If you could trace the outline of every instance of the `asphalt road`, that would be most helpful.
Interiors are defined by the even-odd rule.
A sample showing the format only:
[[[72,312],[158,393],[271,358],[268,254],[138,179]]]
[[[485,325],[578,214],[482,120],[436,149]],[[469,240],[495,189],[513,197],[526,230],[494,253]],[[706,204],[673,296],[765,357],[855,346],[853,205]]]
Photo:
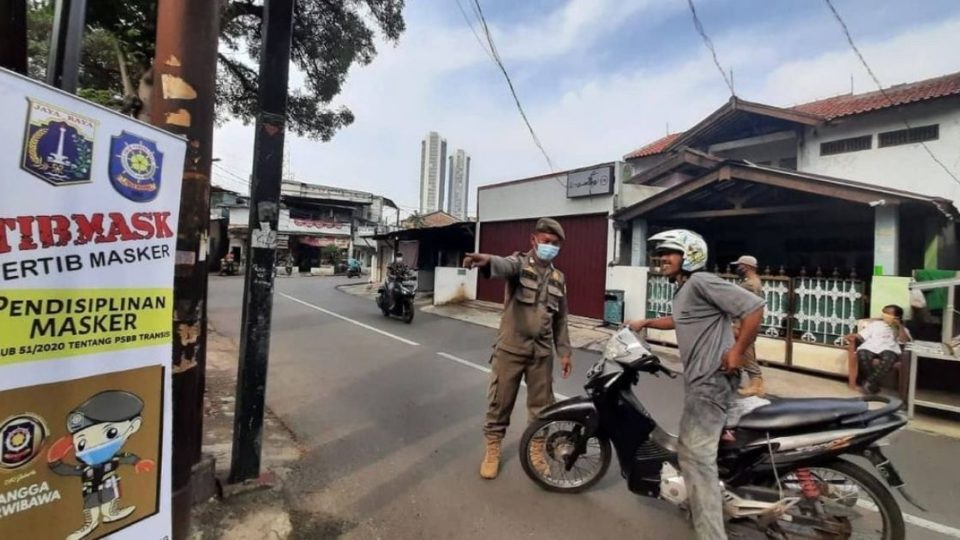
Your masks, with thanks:
[[[307,452],[289,488],[294,508],[339,520],[337,531],[356,538],[693,538],[692,531],[671,504],[629,494],[614,462],[605,478],[589,492],[577,495],[556,495],[539,490],[522,472],[517,456],[517,443],[526,421],[525,394],[521,393],[505,443],[505,460],[499,479],[484,482],[477,473],[484,446],[481,431],[494,330],[421,312],[411,325],[383,317],[371,300],[350,295],[336,289],[346,278],[280,278],[275,294],[267,404],[304,444]],[[908,539],[960,537],[960,500],[955,496],[960,464],[960,441],[904,430],[888,452],[916,496],[931,511],[924,513],[900,501],[908,521]],[[242,279],[211,277],[208,316],[218,332],[239,340]],[[637,388],[638,396],[667,430],[676,432],[682,388],[678,381],[647,378]],[[581,392],[585,373],[597,356],[580,350],[575,355],[573,377],[555,382],[555,392],[571,396]]]

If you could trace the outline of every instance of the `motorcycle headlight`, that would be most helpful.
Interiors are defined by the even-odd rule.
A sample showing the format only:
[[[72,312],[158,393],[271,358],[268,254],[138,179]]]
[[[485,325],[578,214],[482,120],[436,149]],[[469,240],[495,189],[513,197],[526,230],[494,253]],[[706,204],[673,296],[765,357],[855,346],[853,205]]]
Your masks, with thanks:
[[[591,379],[602,374],[603,372],[605,361],[601,358],[589,369],[586,375],[587,379]]]

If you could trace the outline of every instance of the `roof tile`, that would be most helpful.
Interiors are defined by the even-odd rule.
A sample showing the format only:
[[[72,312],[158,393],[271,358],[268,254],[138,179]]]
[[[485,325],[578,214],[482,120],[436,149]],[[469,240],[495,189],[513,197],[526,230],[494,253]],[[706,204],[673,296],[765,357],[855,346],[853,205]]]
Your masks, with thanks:
[[[915,82],[896,85],[884,89],[883,93],[876,91],[858,94],[846,94],[823,99],[791,107],[792,110],[819,116],[828,121],[839,118],[852,116],[880,110],[890,107],[957,95],[960,95],[960,72]],[[659,154],[665,151],[683,132],[668,135],[627,154],[623,159],[635,159]]]
[[[669,134],[657,140],[631,152],[626,155],[623,159],[633,159],[660,154],[678,138],[684,133],[682,132]]]

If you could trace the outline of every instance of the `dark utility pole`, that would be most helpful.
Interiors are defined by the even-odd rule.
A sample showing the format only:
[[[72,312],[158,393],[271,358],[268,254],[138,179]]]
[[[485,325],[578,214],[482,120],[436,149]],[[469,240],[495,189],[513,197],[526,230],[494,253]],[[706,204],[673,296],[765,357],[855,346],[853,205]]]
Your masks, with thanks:
[[[269,347],[275,259],[283,160],[291,37],[295,0],[264,0],[263,47],[261,53],[259,79],[259,114],[256,126],[249,218],[248,263],[245,269],[245,287],[241,333],[241,348],[239,361],[230,481],[235,483],[257,478],[260,472],[262,433]]]
[[[192,467],[201,460],[204,378],[206,345],[207,237],[209,229],[209,194],[215,108],[215,96],[220,2],[201,0],[159,0],[158,5],[156,53],[153,65],[153,90],[151,100],[151,123],[188,140],[184,165],[175,261],[173,332],[173,448],[172,465],[173,487],[173,539],[187,539],[190,521]]]
[[[47,84],[75,94],[77,89],[81,49],[85,22],[87,0],[56,0],[46,79]]]
[[[22,74],[27,74],[27,0],[2,0],[0,4],[0,66]]]

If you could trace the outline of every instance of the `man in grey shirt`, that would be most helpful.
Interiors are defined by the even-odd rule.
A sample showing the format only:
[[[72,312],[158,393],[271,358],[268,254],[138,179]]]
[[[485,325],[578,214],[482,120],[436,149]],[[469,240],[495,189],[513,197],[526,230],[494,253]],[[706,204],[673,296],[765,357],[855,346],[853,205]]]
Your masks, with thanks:
[[[739,385],[739,370],[744,352],[755,340],[762,320],[764,301],[742,288],[709,273],[701,272],[707,262],[707,244],[696,232],[677,229],[655,235],[649,239],[655,243],[655,253],[660,256],[661,272],[679,286],[672,303],[672,316],[651,320],[638,320],[627,323],[634,332],[643,329],[676,330],[677,343],[684,368],[685,394],[679,439],[679,462],[686,486],[696,534],[702,540],[726,539],[717,462],[717,451],[729,408]],[[734,338],[732,323],[734,319],[741,319],[739,337]]]

